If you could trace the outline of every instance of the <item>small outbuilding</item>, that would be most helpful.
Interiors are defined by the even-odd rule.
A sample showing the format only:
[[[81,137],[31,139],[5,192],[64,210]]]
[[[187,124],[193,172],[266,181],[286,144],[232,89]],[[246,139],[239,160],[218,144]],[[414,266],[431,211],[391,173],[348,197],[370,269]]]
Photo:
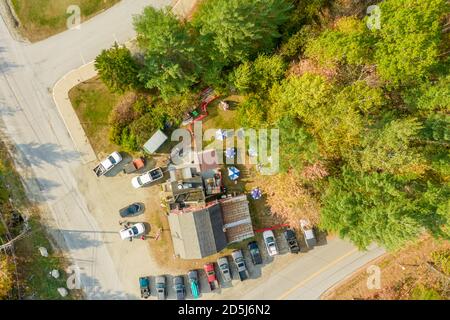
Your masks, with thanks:
[[[145,143],[143,148],[147,153],[152,154],[156,152],[168,139],[168,138],[161,130],[157,130],[149,140]]]

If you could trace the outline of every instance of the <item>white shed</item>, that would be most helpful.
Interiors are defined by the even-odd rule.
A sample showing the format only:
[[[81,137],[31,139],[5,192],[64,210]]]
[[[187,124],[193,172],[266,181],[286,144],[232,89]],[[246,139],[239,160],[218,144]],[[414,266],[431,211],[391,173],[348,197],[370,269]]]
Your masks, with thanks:
[[[147,152],[151,154],[155,153],[164,143],[168,138],[161,130],[157,130],[149,140],[145,143],[143,149]]]

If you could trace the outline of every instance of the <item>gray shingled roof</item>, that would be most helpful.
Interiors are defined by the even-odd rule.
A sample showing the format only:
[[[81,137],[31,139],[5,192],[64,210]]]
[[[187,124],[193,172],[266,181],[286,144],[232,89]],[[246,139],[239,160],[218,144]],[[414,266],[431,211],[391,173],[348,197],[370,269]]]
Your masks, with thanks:
[[[223,228],[223,223],[220,205],[216,204],[208,208],[193,212],[187,212],[178,214],[170,213],[169,217],[169,221],[174,247],[175,254],[179,255],[182,259],[199,259],[219,252],[225,248],[227,244],[227,240]]]

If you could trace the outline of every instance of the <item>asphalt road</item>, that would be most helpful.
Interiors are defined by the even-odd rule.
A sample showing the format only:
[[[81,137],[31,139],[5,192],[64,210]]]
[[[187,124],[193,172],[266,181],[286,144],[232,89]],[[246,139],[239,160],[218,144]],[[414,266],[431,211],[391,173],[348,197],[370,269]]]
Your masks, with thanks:
[[[123,289],[123,285],[104,242],[101,230],[87,208],[85,200],[78,189],[75,177],[81,164],[81,157],[74,145],[52,99],[51,91],[56,81],[73,69],[94,59],[101,49],[108,48],[116,41],[123,42],[133,37],[134,33],[131,22],[133,14],[140,13],[144,6],[151,5],[158,7],[170,4],[171,0],[123,0],[117,5],[82,25],[80,30],[70,30],[35,44],[20,43],[13,40],[7,29],[3,19],[0,19],[0,105],[1,129],[16,148],[15,158],[29,190],[29,194],[42,205],[44,212],[48,212],[48,223],[54,230],[59,243],[69,251],[72,259],[80,269],[82,276],[82,283],[88,298],[92,299],[115,298],[136,298]],[[83,230],[83,234],[73,232],[56,230]]]
[[[46,223],[52,228],[60,246],[66,249],[82,273],[82,282],[88,299],[132,299],[137,297],[127,290],[107,248],[106,238],[98,223],[88,209],[76,179],[78,170],[82,165],[82,158],[74,144],[54,104],[51,93],[54,84],[68,72],[94,59],[101,49],[108,48],[115,42],[124,42],[134,36],[131,21],[132,15],[140,12],[143,7],[150,4],[157,7],[169,4],[170,0],[124,0],[116,6],[83,24],[80,30],[68,31],[35,44],[20,43],[13,40],[4,23],[0,19],[0,127],[16,149],[15,158],[30,194],[42,207],[47,214]],[[262,270],[262,276],[245,284],[239,284],[215,298],[278,299],[318,298],[322,292],[382,252],[377,249],[366,254],[357,252],[346,242],[337,240],[295,259],[282,257]],[[83,230],[82,234],[69,230]]]

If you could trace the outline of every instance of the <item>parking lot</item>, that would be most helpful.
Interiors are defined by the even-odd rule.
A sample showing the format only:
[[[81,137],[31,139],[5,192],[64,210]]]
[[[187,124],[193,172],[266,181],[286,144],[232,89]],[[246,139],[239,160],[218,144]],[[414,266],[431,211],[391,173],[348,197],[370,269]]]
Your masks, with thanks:
[[[192,299],[185,272],[174,273],[169,261],[166,266],[158,265],[151,255],[150,246],[155,243],[153,238],[157,231],[149,223],[151,214],[160,214],[165,212],[160,203],[160,185],[153,185],[139,189],[134,189],[131,184],[131,179],[137,174],[126,174],[122,172],[123,164],[115,168],[102,177],[97,178],[92,170],[96,163],[89,163],[80,168],[78,178],[79,188],[86,198],[89,210],[94,216],[100,227],[99,234],[105,243],[117,269],[119,276],[128,298],[135,299],[140,298],[140,293],[138,279],[142,276],[150,276],[152,299],[156,298],[154,284],[154,277],[158,275],[166,275],[169,299],[174,298],[175,294],[172,287],[172,277],[181,274],[185,275],[186,299]],[[287,263],[292,259],[296,259],[297,255],[289,254],[287,244],[281,232],[276,232],[277,242],[280,253],[276,258],[269,257],[263,243],[261,235],[257,235],[258,244],[263,258],[263,266],[256,266],[252,264],[249,252],[246,247],[243,251],[249,273],[249,279],[243,282],[239,281],[237,270],[230,256],[228,258],[233,278],[232,283],[224,283],[216,265],[216,273],[222,286],[211,294],[204,270],[199,270],[200,277],[201,299],[213,298],[226,292],[239,291],[241,286],[247,286],[262,277],[268,277],[274,267]],[[147,229],[146,240],[136,239],[131,242],[121,240],[118,233],[122,227],[119,223],[125,221],[132,223],[142,222],[146,223]],[[134,202],[142,202],[146,209],[143,215],[126,219],[121,218],[118,213],[120,209]],[[146,169],[152,168],[156,165],[163,166],[165,159],[158,159],[158,164],[154,161],[147,163]],[[95,247],[95,243],[83,243],[83,230],[72,230],[80,234],[80,245],[91,246]],[[124,157],[124,164],[132,159]],[[300,247],[305,248],[304,242]],[[245,248],[245,241],[241,246]],[[111,293],[112,299],[115,293]]]

